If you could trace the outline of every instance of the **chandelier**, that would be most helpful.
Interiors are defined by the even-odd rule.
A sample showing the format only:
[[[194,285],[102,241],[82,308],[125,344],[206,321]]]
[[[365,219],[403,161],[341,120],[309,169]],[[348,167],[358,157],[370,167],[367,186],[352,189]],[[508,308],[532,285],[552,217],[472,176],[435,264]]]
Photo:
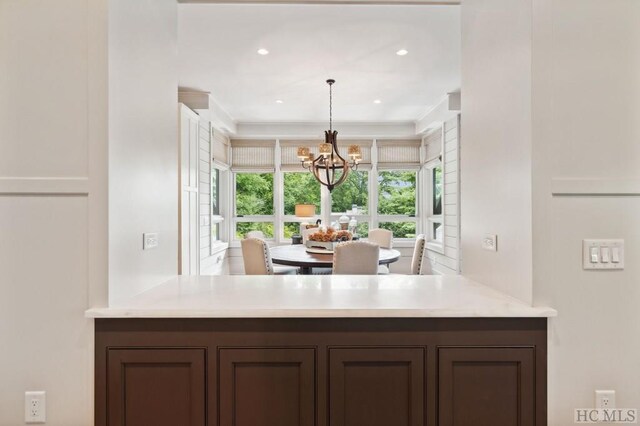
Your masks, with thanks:
[[[303,167],[311,172],[317,181],[324,186],[331,192],[334,188],[342,184],[346,179],[350,169],[357,170],[358,165],[362,158],[362,153],[359,145],[350,145],[348,148],[348,155],[349,161],[340,155],[337,144],[337,132],[332,129],[332,86],[336,81],[332,79],[325,81],[329,86],[329,130],[325,132],[325,142],[320,144],[317,157],[308,147],[298,147],[297,151],[297,155],[301,162]]]

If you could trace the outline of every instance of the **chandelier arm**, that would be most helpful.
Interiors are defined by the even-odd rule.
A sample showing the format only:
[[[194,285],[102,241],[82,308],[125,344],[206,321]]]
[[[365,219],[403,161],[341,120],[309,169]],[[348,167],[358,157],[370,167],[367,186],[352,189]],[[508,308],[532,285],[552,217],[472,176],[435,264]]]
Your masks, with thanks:
[[[311,169],[312,172],[316,180],[321,184],[325,186],[326,186],[324,182],[322,180],[319,175],[319,169],[320,169],[319,165],[318,165],[314,163],[319,163],[321,157],[318,157],[314,162],[313,166]]]
[[[327,184],[326,186],[333,186],[334,174],[335,172],[333,168],[333,163],[332,166],[332,175],[330,178],[329,171],[329,166],[327,165],[325,169],[326,180]]]

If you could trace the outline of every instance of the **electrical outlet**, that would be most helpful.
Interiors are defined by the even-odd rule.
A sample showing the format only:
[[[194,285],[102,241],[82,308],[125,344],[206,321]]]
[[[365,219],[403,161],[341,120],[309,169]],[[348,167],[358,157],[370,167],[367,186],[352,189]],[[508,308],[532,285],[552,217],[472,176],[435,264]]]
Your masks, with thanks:
[[[601,409],[611,409],[616,407],[615,396],[615,390],[595,390],[595,397],[596,407],[594,408]]]
[[[159,243],[158,238],[158,234],[156,233],[144,233],[143,236],[143,250],[153,249],[154,248],[158,247]]]
[[[25,423],[29,424],[46,423],[46,391],[27,391],[25,394]]]
[[[493,251],[497,251],[497,235],[493,234],[486,234],[483,239],[482,242],[482,247],[484,250]]]

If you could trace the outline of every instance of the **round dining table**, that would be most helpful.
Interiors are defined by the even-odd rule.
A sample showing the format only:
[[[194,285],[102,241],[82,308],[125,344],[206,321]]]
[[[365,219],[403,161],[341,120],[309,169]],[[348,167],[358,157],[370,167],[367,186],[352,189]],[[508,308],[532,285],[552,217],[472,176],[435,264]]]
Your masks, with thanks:
[[[323,254],[307,252],[306,246],[301,244],[288,245],[272,247],[270,250],[272,261],[275,264],[300,267],[300,274],[308,275],[312,274],[313,268],[333,268],[333,254]],[[398,261],[401,255],[399,251],[392,249],[380,248],[379,257],[379,265],[386,265]]]

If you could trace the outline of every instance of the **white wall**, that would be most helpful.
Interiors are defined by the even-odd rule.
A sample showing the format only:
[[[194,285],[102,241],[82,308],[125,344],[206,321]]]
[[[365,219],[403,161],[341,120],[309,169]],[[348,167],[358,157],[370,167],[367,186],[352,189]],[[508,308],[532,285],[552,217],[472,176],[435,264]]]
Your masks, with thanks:
[[[93,323],[82,315],[89,306],[106,306],[108,271],[114,284],[112,298],[156,284],[177,270],[177,77],[174,64],[176,8],[174,1],[75,0],[0,1],[0,191],[0,269],[2,273],[0,305],[0,426],[23,424],[24,390],[47,390],[47,424],[55,426],[85,426],[93,423]],[[157,251],[141,252],[143,231],[160,231],[161,247]],[[107,211],[112,215],[110,269],[107,263]],[[111,210],[107,209],[107,156],[113,161],[109,174],[114,179],[110,189]],[[112,52],[107,60],[107,9],[110,5]],[[111,135],[109,151],[107,147],[107,129]],[[112,74],[107,92],[108,71]]]
[[[640,2],[633,0],[536,0],[534,9],[533,70],[533,166],[534,304],[553,306],[559,311],[559,317],[550,321],[549,426],[571,425],[573,408],[594,406],[594,389],[616,389],[618,407],[640,407],[640,206],[640,196],[551,196],[551,178],[640,179]],[[585,238],[624,238],[626,243],[626,269],[618,272],[588,272],[581,269],[581,240]]]
[[[529,303],[532,299],[531,234],[531,0],[465,0],[462,5],[462,72],[461,181],[461,245],[463,256],[462,273],[469,278],[485,283]],[[481,240],[485,234],[498,234],[498,252],[482,251]]]
[[[146,290],[177,274],[178,196],[178,154],[177,131],[178,115],[177,92],[177,3],[173,0],[110,0],[109,7],[109,299],[111,303]],[[145,232],[159,232],[159,248],[142,251],[142,239]]]
[[[633,0],[580,0],[484,1],[464,0],[463,9],[462,200],[463,274],[537,305],[549,305],[559,310],[559,317],[549,321],[549,426],[573,425],[573,409],[594,406],[594,389],[616,389],[618,407],[640,407],[640,339],[640,268],[633,260],[640,258],[640,199],[637,195],[573,196],[551,194],[552,178],[639,180],[640,170],[640,2]],[[616,272],[585,272],[581,266],[581,241],[585,238],[625,238],[627,269]],[[499,234],[498,253],[479,251],[479,239],[484,232]]]
[[[106,93],[104,89],[106,52],[103,2],[80,0],[21,0],[0,1],[0,272],[0,425],[5,426],[24,424],[24,390],[47,390],[47,426],[83,426],[93,423],[93,324],[82,315],[89,304],[102,305],[106,304],[106,255],[89,262],[89,257],[106,251],[104,219],[105,183],[105,156],[95,156],[94,147],[105,146],[106,133],[98,130],[104,129]],[[94,229],[89,230],[89,210],[97,212],[90,221]],[[103,277],[89,286],[88,279],[97,275]]]

